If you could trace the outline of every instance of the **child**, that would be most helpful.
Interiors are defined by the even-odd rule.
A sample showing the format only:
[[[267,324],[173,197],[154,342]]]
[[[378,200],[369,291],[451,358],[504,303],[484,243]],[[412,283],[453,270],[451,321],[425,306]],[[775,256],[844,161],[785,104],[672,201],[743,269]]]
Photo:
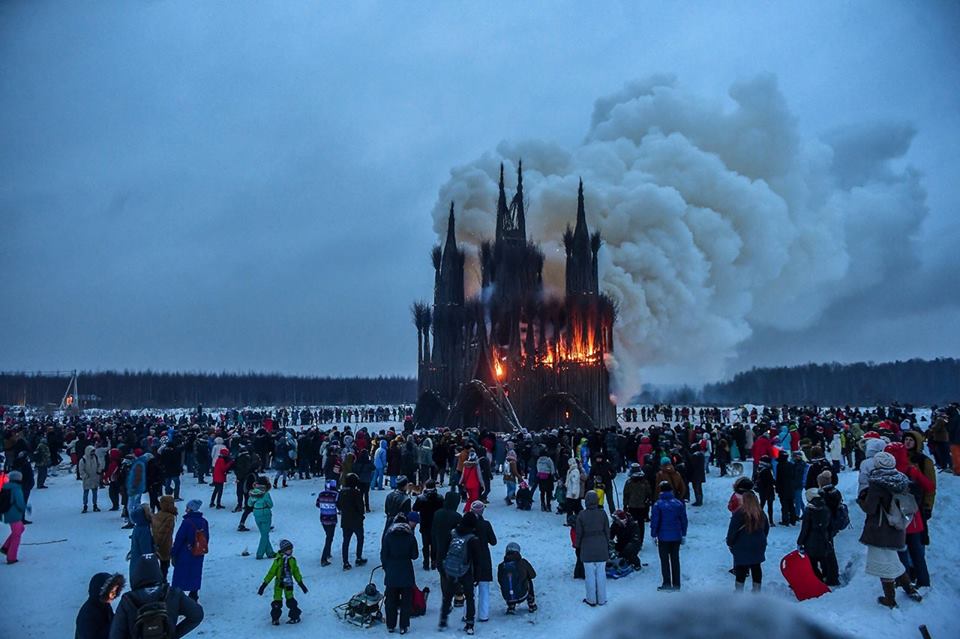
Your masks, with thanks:
[[[271,606],[271,619],[273,625],[278,625],[282,612],[282,601],[285,597],[288,610],[288,624],[295,624],[301,621],[301,611],[295,598],[293,587],[294,583],[298,584],[304,594],[309,591],[304,584],[296,560],[293,556],[293,543],[285,539],[279,542],[279,549],[270,568],[258,590],[258,594],[262,596],[270,581],[274,580],[273,600]]]
[[[532,491],[530,489],[528,484],[525,480],[520,482],[520,487],[517,492],[516,496],[517,508],[520,510],[531,510],[533,501]]]
[[[526,600],[529,612],[535,612],[537,608],[533,581],[536,577],[536,572],[529,562],[521,556],[519,543],[511,542],[506,547],[504,560],[498,565],[497,578],[501,588],[501,592],[507,605],[507,614],[515,614],[516,605]]]
[[[214,465],[212,477],[213,490],[210,499],[209,508],[223,509],[222,501],[224,486],[227,480],[227,474],[234,464],[234,460],[230,459],[230,452],[228,448],[224,447],[220,450]]]
[[[320,522],[325,534],[325,541],[321,556],[321,566],[325,567],[331,565],[332,545],[338,519],[338,512],[337,505],[338,497],[337,482],[329,479],[326,483],[326,489],[320,492],[316,500],[316,507],[320,509]],[[344,570],[348,570],[350,566],[345,555],[344,560]]]
[[[275,554],[269,539],[269,534],[272,524],[272,512],[273,502],[269,493],[270,487],[270,480],[265,476],[259,476],[257,483],[251,491],[248,500],[248,505],[253,511],[256,524],[260,534],[260,538],[256,558],[261,559],[265,557],[274,558]]]

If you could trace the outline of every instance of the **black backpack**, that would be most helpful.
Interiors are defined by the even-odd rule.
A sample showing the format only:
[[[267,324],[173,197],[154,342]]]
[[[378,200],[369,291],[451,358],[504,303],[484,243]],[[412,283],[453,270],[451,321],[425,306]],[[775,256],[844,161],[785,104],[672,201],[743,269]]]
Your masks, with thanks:
[[[155,597],[148,601],[140,601],[136,595],[132,592],[127,595],[135,611],[135,639],[173,639],[175,635],[175,627],[171,625],[167,610],[168,587],[164,585],[160,589]]]
[[[846,529],[851,524],[850,520],[848,508],[846,504],[841,502],[838,506],[836,511],[833,515],[831,525],[832,530],[834,534]]]
[[[520,602],[526,600],[528,594],[527,581],[523,578],[520,561],[504,560],[501,571],[498,576],[502,595],[505,601],[509,604]]]
[[[457,579],[463,577],[471,569],[472,565],[470,561],[468,545],[470,539],[474,538],[474,534],[467,534],[462,536],[457,535],[454,531],[448,551],[444,559],[443,564],[444,573],[449,577]]]
[[[10,509],[12,505],[12,492],[7,488],[3,488],[5,489],[0,490],[0,515],[7,513]]]

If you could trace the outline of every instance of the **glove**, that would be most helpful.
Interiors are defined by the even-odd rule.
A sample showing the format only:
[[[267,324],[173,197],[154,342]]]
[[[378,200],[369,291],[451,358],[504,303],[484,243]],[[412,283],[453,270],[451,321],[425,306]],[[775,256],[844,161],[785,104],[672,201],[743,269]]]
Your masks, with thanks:
[[[303,593],[305,594],[309,591],[303,582],[299,582],[299,585]]]
[[[685,544],[685,537],[682,537],[680,541],[680,544],[683,545]]]
[[[258,595],[262,596],[263,595],[268,584],[266,583],[262,583],[260,587],[258,589]]]

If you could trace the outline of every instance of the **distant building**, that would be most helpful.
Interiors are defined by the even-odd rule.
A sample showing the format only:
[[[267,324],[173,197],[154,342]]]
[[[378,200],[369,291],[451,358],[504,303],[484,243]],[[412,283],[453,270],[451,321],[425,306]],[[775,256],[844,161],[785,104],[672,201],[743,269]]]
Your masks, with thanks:
[[[609,378],[605,357],[612,352],[616,307],[612,300],[599,292],[597,256],[601,245],[600,233],[589,234],[584,205],[582,180],[579,188],[575,227],[563,235],[566,254],[566,286],[563,298],[545,298],[542,277],[544,256],[538,245],[526,239],[521,167],[518,172],[516,193],[508,206],[501,164],[494,242],[484,241],[479,256],[483,287],[478,296],[465,300],[464,285],[465,254],[456,243],[454,206],[451,202],[445,245],[435,247],[432,254],[435,273],[433,306],[414,304],[414,321],[418,329],[418,403],[413,417],[419,427],[480,427],[501,430],[517,425],[535,430],[562,425],[602,428],[616,424],[616,409],[610,397]]]

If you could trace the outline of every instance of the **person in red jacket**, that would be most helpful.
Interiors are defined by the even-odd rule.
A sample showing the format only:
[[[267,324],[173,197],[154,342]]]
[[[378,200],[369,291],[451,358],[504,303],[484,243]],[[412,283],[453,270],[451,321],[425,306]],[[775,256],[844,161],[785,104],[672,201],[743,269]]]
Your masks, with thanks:
[[[469,512],[471,504],[475,501],[479,500],[481,492],[484,486],[483,479],[479,471],[478,460],[477,453],[471,450],[466,461],[464,463],[462,476],[460,480],[460,485],[466,493],[467,497],[464,513]]]
[[[923,543],[925,523],[918,508],[906,530],[906,549],[898,552],[899,557],[916,587],[930,587],[930,577],[925,558],[925,547]],[[908,452],[905,446],[899,441],[886,446],[884,452],[890,453],[896,461],[896,469],[905,474],[920,493],[910,491],[915,495],[918,504],[922,503],[923,495],[935,490],[935,486],[917,466],[910,462]]]
[[[636,454],[637,462],[642,465],[646,463],[645,459],[648,454],[652,454],[653,448],[650,442],[650,438],[647,436],[643,436],[637,448]]]
[[[234,464],[234,460],[230,459],[229,449],[225,447],[220,450],[218,458],[215,462],[212,476],[213,488],[210,501],[210,508],[222,509],[225,507],[221,504],[224,486],[227,479],[227,473]]]
[[[754,469],[758,464],[763,456],[773,456],[773,445],[767,433],[763,432],[754,442],[752,453],[754,464]]]

